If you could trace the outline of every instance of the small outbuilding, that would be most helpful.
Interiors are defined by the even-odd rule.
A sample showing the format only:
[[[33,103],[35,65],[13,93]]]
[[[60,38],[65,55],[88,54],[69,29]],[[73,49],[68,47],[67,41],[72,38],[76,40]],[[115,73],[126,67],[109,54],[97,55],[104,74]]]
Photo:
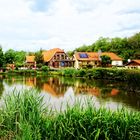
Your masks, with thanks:
[[[132,60],[126,64],[125,67],[128,68],[133,69],[137,68],[140,69],[140,60]]]

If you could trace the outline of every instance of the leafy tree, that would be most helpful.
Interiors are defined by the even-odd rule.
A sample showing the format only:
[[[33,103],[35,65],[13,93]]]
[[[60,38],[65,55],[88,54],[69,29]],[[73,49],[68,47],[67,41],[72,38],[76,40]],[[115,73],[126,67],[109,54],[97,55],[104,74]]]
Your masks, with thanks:
[[[102,55],[101,58],[101,62],[102,66],[109,66],[107,65],[111,64],[111,58],[110,57],[106,55]]]
[[[89,48],[89,46],[84,45],[80,47],[75,49],[75,51],[80,52],[84,52],[88,50]]]
[[[67,54],[69,57],[72,57],[74,53],[74,51],[68,51]]]
[[[133,54],[131,55],[133,59],[140,59],[140,32],[138,33],[137,33],[131,37],[128,38],[128,43],[132,50],[133,50]]]
[[[108,38],[104,38],[102,37],[100,38],[95,42],[94,47],[94,51],[97,51],[101,49],[103,52],[108,51],[109,51],[110,47],[110,39]]]
[[[0,48],[0,66],[1,68],[4,64],[4,56],[1,45]]]
[[[140,33],[137,33],[132,36],[128,38],[121,38],[117,37],[113,38],[106,38],[100,37],[96,42],[91,45],[88,46],[84,45],[80,47],[75,49],[75,51],[81,52],[85,52],[92,51],[97,52],[98,50],[102,50],[102,52],[106,52],[105,51],[109,52],[113,52],[120,56],[120,57],[124,58],[125,62],[128,59],[140,59]]]
[[[35,60],[37,64],[41,64],[45,61],[43,59],[42,50],[41,50],[35,53]]]
[[[130,45],[132,49],[140,49],[140,33],[137,33],[131,37],[128,38],[128,42]]]
[[[5,60],[6,64],[13,64],[15,61],[15,56],[16,52],[14,50],[10,49],[9,50],[5,52]]]
[[[25,51],[16,51],[15,54],[15,61],[14,59],[16,66],[22,66],[23,65],[25,61],[26,53]]]

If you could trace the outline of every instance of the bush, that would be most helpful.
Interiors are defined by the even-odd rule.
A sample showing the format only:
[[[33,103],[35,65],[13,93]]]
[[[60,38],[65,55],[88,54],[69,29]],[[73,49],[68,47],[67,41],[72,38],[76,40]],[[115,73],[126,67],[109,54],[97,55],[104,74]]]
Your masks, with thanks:
[[[40,64],[37,64],[37,68],[40,68],[38,69],[42,68],[43,64],[42,63],[38,63]]]
[[[41,68],[43,72],[48,72],[49,71],[49,67],[47,66],[42,66],[42,68]]]

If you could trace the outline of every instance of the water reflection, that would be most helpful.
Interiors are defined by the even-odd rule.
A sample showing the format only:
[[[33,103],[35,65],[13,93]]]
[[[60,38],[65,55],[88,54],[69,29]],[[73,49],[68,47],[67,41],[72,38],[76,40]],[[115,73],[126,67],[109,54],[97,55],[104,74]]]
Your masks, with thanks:
[[[3,79],[3,78],[0,74],[0,98],[4,90]]]
[[[7,89],[14,86],[18,89],[20,84],[23,87],[24,84],[25,88],[30,87],[40,90],[41,93],[44,93],[54,99],[55,96],[55,101],[57,100],[56,99],[60,100],[67,98],[66,95],[73,95],[74,97],[78,97],[78,96],[82,97],[85,96],[83,95],[96,97],[95,103],[97,100],[102,104],[106,103],[111,105],[116,104],[121,104],[126,107],[135,109],[140,110],[140,95],[139,90],[140,92],[140,88],[139,86],[135,87],[133,84],[122,82],[117,82],[101,80],[93,80],[77,78],[73,78],[55,77],[40,76],[38,77],[8,76],[0,76],[0,95]],[[134,88],[135,89],[137,90],[135,92]]]

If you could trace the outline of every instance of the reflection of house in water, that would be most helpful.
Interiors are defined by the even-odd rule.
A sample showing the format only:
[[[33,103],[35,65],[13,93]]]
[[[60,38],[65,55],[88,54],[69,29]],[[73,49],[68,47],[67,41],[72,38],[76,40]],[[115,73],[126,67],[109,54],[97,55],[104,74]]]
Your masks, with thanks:
[[[28,87],[29,86],[33,87],[34,86],[38,88],[39,89],[43,90],[48,93],[52,95],[52,96],[61,97],[59,96],[64,96],[64,95],[68,88],[68,86],[67,86],[61,82],[59,78],[49,78],[45,83],[42,78],[42,82],[41,80],[36,78],[37,77],[27,77],[29,78],[25,78],[25,83]]]
[[[36,86],[36,77],[29,77],[25,78],[25,84],[28,86],[32,86],[30,87]]]
[[[105,88],[101,88],[94,86],[88,86],[90,85],[80,83],[77,81],[75,85],[74,90],[75,94],[85,94],[90,95],[88,94],[96,96],[105,97],[115,96],[119,94],[119,90],[115,88],[108,88],[110,89]]]
[[[100,95],[100,89],[96,87],[90,87],[84,86],[86,87],[75,87],[74,90],[75,94],[84,94],[82,93],[87,94],[98,96]]]
[[[42,87],[43,90],[51,94],[52,95],[57,97],[64,96],[64,95],[68,88],[68,86],[67,86],[61,82],[59,78],[50,78],[48,82],[49,83],[44,83]]]
[[[111,96],[116,96],[119,92],[119,90],[114,88],[111,90]]]

